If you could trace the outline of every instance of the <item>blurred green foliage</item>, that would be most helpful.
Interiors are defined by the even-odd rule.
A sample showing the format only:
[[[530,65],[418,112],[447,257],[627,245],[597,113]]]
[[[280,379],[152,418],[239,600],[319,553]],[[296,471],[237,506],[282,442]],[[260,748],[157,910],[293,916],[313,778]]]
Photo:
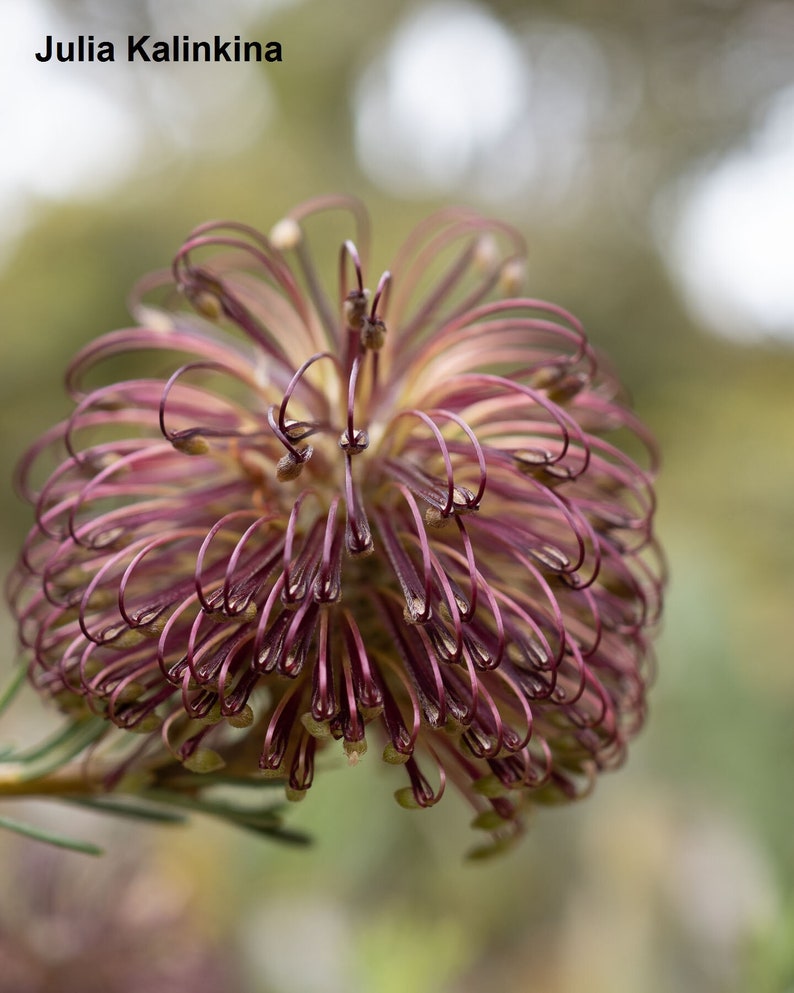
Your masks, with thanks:
[[[318,838],[309,852],[277,848],[205,821],[185,829],[149,828],[164,876],[190,879],[198,914],[223,933],[230,955],[241,962],[251,993],[504,991],[508,993],[622,993],[784,991],[794,989],[794,847],[792,606],[794,587],[794,346],[733,344],[713,336],[689,317],[663,265],[650,220],[656,197],[693,165],[740,142],[768,95],[792,79],[778,59],[783,5],[742,0],[680,0],[650,5],[493,1],[489,6],[517,35],[535,20],[568,22],[597,37],[616,36],[631,46],[642,72],[642,97],[619,137],[624,149],[643,163],[626,182],[609,181],[614,162],[588,147],[588,170],[557,211],[543,211],[536,191],[484,206],[521,227],[530,244],[529,290],[573,309],[630,386],[638,412],[658,436],[665,461],[659,484],[659,531],[670,558],[671,581],[648,727],[636,744],[627,769],[599,784],[594,797],[577,809],[543,812],[517,854],[476,868],[459,863],[470,842],[454,797],[423,815],[401,811],[391,800],[391,773],[369,755],[359,768],[323,774],[291,821]],[[35,204],[33,220],[0,271],[3,322],[0,371],[0,449],[7,476],[23,448],[68,407],[59,383],[68,357],[92,336],[126,323],[125,297],[138,276],[165,265],[190,227],[210,217],[232,217],[266,229],[294,202],[335,188],[360,195],[372,208],[376,257],[384,262],[405,233],[435,203],[397,200],[365,177],[353,153],[350,93],[359,72],[379,51],[410,4],[306,1],[267,11],[249,35],[283,40],[285,63],[262,71],[275,110],[265,128],[235,149],[159,147],[158,135],[168,122],[154,119],[138,169],[111,196]],[[749,24],[757,25],[756,70],[726,96],[727,81],[710,65]],[[29,514],[6,485],[0,493],[0,559],[9,564],[29,523]],[[86,33],[111,23],[123,6],[62,3],[59,10]],[[110,835],[108,862],[127,843]],[[45,720],[29,702],[27,724]],[[701,97],[688,100],[696,77]]]

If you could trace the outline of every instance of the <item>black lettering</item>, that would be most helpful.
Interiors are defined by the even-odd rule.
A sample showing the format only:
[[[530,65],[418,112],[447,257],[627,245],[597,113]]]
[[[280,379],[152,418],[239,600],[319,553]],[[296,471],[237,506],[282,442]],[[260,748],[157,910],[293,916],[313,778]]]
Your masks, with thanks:
[[[144,48],[150,37],[149,35],[144,35],[136,41],[133,35],[128,36],[128,61],[133,62],[138,55],[145,62],[150,62],[151,58]]]
[[[35,52],[35,58],[41,62],[46,62],[51,60],[53,52],[53,39],[51,35],[46,36],[44,51],[43,53]]]
[[[249,42],[245,42],[244,51],[244,58],[246,62],[251,61],[251,57],[253,53],[253,61],[262,62],[262,52],[261,45],[258,41]]]
[[[171,62],[171,55],[168,43],[163,41],[159,41],[154,44],[152,51],[152,59],[156,62]]]
[[[268,42],[266,46],[265,55],[265,60],[270,63],[275,62],[282,62],[282,50],[280,42]]]
[[[228,49],[230,42],[221,43],[221,38],[219,35],[215,35],[214,42],[214,59],[216,63],[222,60],[228,62],[232,61],[231,60],[228,53]]]

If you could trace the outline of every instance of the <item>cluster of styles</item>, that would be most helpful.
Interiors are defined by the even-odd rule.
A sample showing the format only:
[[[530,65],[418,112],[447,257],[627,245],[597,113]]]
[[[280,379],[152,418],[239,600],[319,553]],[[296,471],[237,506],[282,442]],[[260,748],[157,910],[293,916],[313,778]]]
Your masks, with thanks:
[[[440,211],[418,226],[377,281],[368,270],[368,216],[358,201],[330,196],[298,206],[266,236],[240,223],[209,223],[196,229],[177,253],[171,272],[152,275],[139,286],[133,306],[138,325],[105,335],[82,349],[67,370],[73,413],[32,447],[20,465],[18,484],[37,516],[11,581],[11,597],[34,686],[72,718],[101,717],[103,734],[83,766],[109,792],[129,773],[164,768],[282,782],[290,799],[300,799],[311,785],[320,753],[344,754],[352,766],[373,746],[406,776],[395,797],[405,807],[433,806],[450,780],[475,807],[475,825],[492,835],[486,847],[502,848],[518,835],[529,806],[577,799],[590,789],[598,772],[618,766],[644,717],[652,663],[649,639],[660,609],[663,569],[653,533],[655,444],[628,409],[616,378],[602,368],[577,319],[556,305],[521,296],[523,242],[512,228],[462,209]],[[307,230],[317,225],[321,245],[342,215],[351,239],[336,239],[328,265],[317,265]],[[132,377],[98,385],[94,369],[106,363]]]

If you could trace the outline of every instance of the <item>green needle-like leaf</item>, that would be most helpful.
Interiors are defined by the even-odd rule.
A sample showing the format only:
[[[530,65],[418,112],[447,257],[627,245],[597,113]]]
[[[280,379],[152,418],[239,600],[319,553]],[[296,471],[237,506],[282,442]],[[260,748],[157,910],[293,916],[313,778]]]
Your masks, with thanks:
[[[23,667],[19,667],[6,688],[0,694],[0,714],[2,714],[13,700],[23,684],[28,671]]]
[[[103,855],[103,849],[91,843],[71,838],[4,817],[0,816],[0,827],[30,838],[59,847],[90,855]]]
[[[64,801],[74,805],[86,808],[110,815],[169,824],[184,824],[187,820],[187,816],[175,811],[142,804],[135,800],[126,801],[122,799],[75,797],[63,797]]]

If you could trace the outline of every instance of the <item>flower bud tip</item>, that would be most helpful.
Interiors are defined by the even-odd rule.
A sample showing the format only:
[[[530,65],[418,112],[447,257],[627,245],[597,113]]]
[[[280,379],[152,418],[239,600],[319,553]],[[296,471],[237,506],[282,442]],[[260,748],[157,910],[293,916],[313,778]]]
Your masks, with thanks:
[[[302,240],[302,232],[300,226],[297,221],[290,217],[285,217],[274,225],[269,234],[269,239],[272,245],[281,252],[286,251],[296,248]]]
[[[218,771],[225,767],[225,761],[218,753],[211,749],[207,748],[198,748],[195,752],[182,761],[183,766],[190,771],[199,774],[206,774]]]

